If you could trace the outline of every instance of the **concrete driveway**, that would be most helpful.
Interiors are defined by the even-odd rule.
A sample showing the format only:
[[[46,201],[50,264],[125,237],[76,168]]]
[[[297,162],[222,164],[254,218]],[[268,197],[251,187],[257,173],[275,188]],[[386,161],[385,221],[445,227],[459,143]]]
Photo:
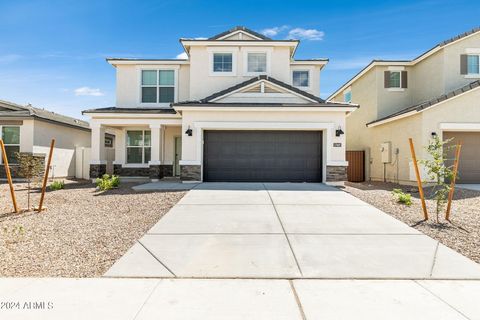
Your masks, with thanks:
[[[342,279],[480,279],[480,266],[472,261],[364,202],[338,189],[321,184],[267,183],[204,183],[196,186],[149,231],[106,273],[107,277],[207,278]]]

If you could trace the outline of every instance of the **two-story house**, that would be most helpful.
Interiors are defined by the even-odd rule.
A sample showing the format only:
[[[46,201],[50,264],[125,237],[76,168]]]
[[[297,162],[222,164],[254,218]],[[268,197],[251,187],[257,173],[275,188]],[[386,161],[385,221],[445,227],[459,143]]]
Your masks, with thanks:
[[[123,176],[147,177],[153,180],[168,176],[179,176],[182,180],[199,181],[311,181],[335,183],[345,180],[346,165],[345,148],[346,116],[359,107],[348,103],[329,103],[320,98],[320,72],[327,63],[327,59],[295,60],[294,55],[299,44],[298,40],[274,40],[243,27],[238,27],[207,39],[179,39],[188,57],[184,59],[132,59],[110,58],[106,61],[116,68],[116,107],[83,111],[91,118],[92,135],[91,178],[97,177],[105,173],[105,151],[102,142],[106,131],[115,135],[115,152],[114,173]]]
[[[363,106],[346,119],[350,134],[347,137],[347,150],[366,150],[366,179],[391,181],[409,184],[416,181],[408,138],[412,138],[415,144],[417,158],[427,158],[425,147],[433,136],[437,135],[444,140],[453,138],[454,142],[462,141],[462,148],[459,169],[460,183],[480,183],[480,71],[479,67],[480,51],[480,29],[478,28],[440,43],[411,61],[396,61],[374,60],[330,96],[328,100],[340,102],[354,102]],[[425,171],[422,176],[426,178]]]

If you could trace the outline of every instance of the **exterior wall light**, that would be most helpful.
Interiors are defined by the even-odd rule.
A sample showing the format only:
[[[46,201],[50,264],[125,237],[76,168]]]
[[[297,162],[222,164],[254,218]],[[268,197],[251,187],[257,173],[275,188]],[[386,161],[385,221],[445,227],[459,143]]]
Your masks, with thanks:
[[[335,133],[336,137],[339,137],[344,134],[344,132],[339,125],[338,129],[336,129]]]
[[[186,135],[191,136],[193,135],[193,132],[191,128],[190,127],[189,125],[188,128],[185,132]]]
[[[435,132],[431,132],[432,139],[433,138],[437,136],[437,133]]]

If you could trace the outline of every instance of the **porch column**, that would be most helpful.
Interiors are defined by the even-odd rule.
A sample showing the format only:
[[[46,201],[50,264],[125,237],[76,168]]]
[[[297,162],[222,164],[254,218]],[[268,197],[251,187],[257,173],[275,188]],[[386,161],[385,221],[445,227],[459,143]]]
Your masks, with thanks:
[[[153,180],[157,180],[163,177],[162,176],[160,171],[161,165],[161,157],[160,159],[161,151],[161,124],[150,124],[151,136],[151,160],[149,161],[150,171],[150,178]]]
[[[91,144],[90,167],[90,178],[94,179],[102,176],[106,171],[105,145],[105,129],[100,123],[91,122]]]

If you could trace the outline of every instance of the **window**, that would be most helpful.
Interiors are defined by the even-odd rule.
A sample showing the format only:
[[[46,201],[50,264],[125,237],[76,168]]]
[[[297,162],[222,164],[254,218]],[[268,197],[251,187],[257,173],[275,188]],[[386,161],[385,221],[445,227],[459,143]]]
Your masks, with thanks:
[[[248,67],[247,66],[247,71],[253,73],[265,73],[267,70],[267,54],[265,53],[248,53],[247,63]]]
[[[390,73],[389,84],[389,88],[400,88],[401,86],[401,72],[399,71],[391,71]]]
[[[344,92],[344,102],[349,103],[351,103],[352,99],[352,94],[351,90],[347,90],[349,91]]]
[[[467,58],[467,74],[478,74],[480,73],[479,66],[479,55],[468,55]]]
[[[309,87],[309,72],[307,71],[293,71],[293,86],[300,87]]]
[[[142,70],[141,89],[141,103],[169,103],[174,102],[175,96],[175,70]]]
[[[127,133],[127,144],[126,148],[127,156],[127,163],[140,164],[144,164],[148,163],[151,159],[151,131],[147,130],[128,130]]]
[[[2,130],[2,138],[4,142],[6,154],[8,162],[14,164],[18,162],[17,160],[16,153],[20,151],[20,126],[3,126],[1,132]]]
[[[213,56],[213,71],[216,72],[232,72],[232,53],[214,53]]]

